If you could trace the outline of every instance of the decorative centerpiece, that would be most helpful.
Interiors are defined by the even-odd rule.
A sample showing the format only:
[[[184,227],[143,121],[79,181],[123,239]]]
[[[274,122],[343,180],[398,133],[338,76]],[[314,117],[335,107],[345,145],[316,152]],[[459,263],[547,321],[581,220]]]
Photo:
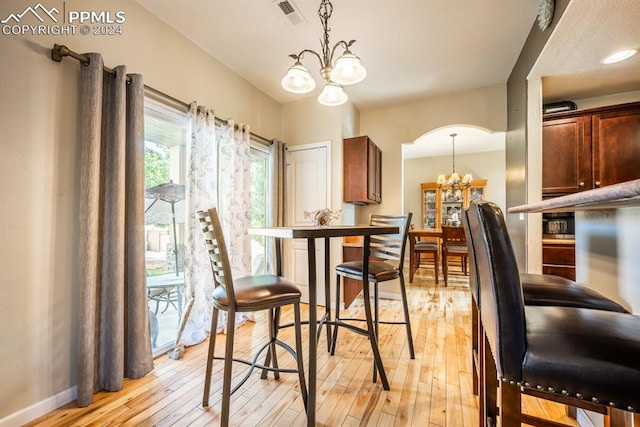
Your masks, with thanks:
[[[313,222],[315,227],[325,227],[330,226],[332,221],[341,217],[343,211],[341,210],[334,212],[327,208],[322,209],[317,209],[310,212],[304,211],[305,218],[310,218]]]

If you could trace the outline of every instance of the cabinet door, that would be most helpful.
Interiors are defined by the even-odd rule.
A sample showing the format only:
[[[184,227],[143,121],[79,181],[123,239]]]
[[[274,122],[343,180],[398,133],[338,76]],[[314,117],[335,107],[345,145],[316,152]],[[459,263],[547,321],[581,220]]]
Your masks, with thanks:
[[[345,138],[343,141],[343,196],[345,202],[361,205],[381,202],[381,163],[382,151],[366,136],[358,136],[360,137]]]
[[[441,202],[440,206],[441,212],[441,224],[448,225],[459,226],[461,220],[460,215],[462,211],[464,200],[464,195],[462,190],[452,190],[452,189],[443,187],[441,190]]]
[[[438,215],[437,214],[437,192],[436,188],[431,189],[422,189],[422,221],[421,228],[436,228],[440,226],[437,222]]]
[[[369,139],[367,153],[367,184],[368,198],[373,201],[380,202],[381,200],[381,150]]]
[[[640,108],[629,110],[597,114],[593,115],[593,172],[594,188],[618,183],[640,178]]]
[[[592,188],[591,165],[591,118],[583,116],[544,121],[543,128],[542,191],[544,195],[559,195],[576,192]]]

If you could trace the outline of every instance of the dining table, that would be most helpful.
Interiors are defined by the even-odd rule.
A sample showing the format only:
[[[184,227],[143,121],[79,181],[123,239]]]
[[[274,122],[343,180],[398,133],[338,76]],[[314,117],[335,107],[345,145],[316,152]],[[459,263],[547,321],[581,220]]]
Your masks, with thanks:
[[[430,238],[435,238],[440,246],[442,235],[442,228],[413,228],[409,230],[409,242],[410,256],[409,283],[412,283],[415,271],[417,270],[416,263],[416,258],[415,247],[416,241],[423,237]]]
[[[306,239],[308,256],[309,316],[308,378],[307,421],[307,426],[315,426],[317,376],[317,345],[321,331],[314,326],[319,324],[317,309],[317,294],[318,282],[316,272],[316,239],[324,239],[325,278],[324,285],[325,295],[329,296],[330,284],[330,239],[338,237],[363,236],[363,277],[368,277],[369,243],[372,235],[391,234],[399,234],[399,226],[345,225],[327,226],[302,225],[304,226],[291,226],[256,228],[248,229],[249,234],[275,238],[276,244],[276,267],[278,275],[282,275],[282,239]],[[380,377],[384,390],[389,390],[389,383],[382,362],[375,334],[371,334],[370,343],[374,357],[375,366]],[[331,324],[330,300],[327,296],[325,303],[325,311],[320,321],[320,327],[327,327],[327,337],[329,341]],[[370,304],[364,304],[367,327],[370,332],[374,330]],[[363,286],[364,297],[368,302],[369,286]]]
[[[185,284],[184,272],[175,273],[174,272],[158,275],[148,276],[146,285],[148,293],[148,298],[158,303],[161,302],[166,302],[168,308],[169,303],[175,306],[178,312],[178,323],[182,317],[182,309],[183,291]]]

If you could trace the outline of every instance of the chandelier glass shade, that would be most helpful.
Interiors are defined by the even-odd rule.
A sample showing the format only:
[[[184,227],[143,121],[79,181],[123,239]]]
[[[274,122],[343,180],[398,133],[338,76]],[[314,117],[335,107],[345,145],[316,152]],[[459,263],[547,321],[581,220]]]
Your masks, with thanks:
[[[335,106],[340,105],[347,101],[348,97],[341,86],[331,81],[325,85],[322,91],[318,97],[318,102],[323,105],[330,106]]]
[[[458,134],[454,133],[449,135],[452,137],[452,172],[447,178],[444,174],[440,174],[437,179],[437,183],[439,187],[445,187],[452,191],[454,194],[461,190],[468,188],[473,180],[472,174],[465,174],[461,179],[459,174],[455,170],[455,138]]]
[[[318,14],[323,25],[324,35],[321,41],[322,54],[310,49],[305,49],[298,53],[289,55],[295,62],[288,70],[281,82],[282,87],[286,90],[293,93],[308,93],[315,89],[316,84],[309,71],[301,62],[306,52],[316,56],[320,63],[320,73],[325,83],[322,93],[318,97],[318,102],[324,105],[331,106],[341,105],[349,99],[342,86],[358,83],[366,77],[366,70],[359,57],[353,54],[350,49],[355,40],[346,41],[340,40],[330,49],[328,22],[333,10],[330,0],[321,0]],[[338,48],[343,48],[343,53],[337,59],[334,65],[333,58]]]

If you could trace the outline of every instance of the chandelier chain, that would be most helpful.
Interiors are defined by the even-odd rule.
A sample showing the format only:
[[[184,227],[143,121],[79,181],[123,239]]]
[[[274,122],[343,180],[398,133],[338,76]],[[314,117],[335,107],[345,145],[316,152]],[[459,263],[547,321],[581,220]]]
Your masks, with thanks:
[[[324,64],[321,60],[321,66],[324,67],[330,64],[329,47],[330,42],[329,39],[329,35],[330,29],[328,25],[328,21],[332,14],[333,8],[332,4],[327,0],[323,0],[320,5],[318,12],[322,25],[324,34],[324,42],[321,41],[321,45],[323,54]]]
[[[349,51],[355,40],[346,41],[341,39],[331,47],[330,42],[330,32],[329,21],[333,11],[333,6],[330,0],[321,0],[318,13],[322,25],[323,35],[320,39],[321,51],[319,53],[311,49],[303,49],[297,54],[288,55],[296,61],[289,69],[281,82],[282,87],[286,90],[293,93],[309,93],[317,86],[309,71],[301,62],[305,54],[314,55],[320,62],[320,75],[324,81],[324,86],[322,92],[318,97],[318,102],[324,105],[331,106],[341,105],[349,99],[341,86],[354,84],[363,80],[366,75],[366,71],[359,57]],[[343,51],[334,64],[334,55],[339,47]]]

